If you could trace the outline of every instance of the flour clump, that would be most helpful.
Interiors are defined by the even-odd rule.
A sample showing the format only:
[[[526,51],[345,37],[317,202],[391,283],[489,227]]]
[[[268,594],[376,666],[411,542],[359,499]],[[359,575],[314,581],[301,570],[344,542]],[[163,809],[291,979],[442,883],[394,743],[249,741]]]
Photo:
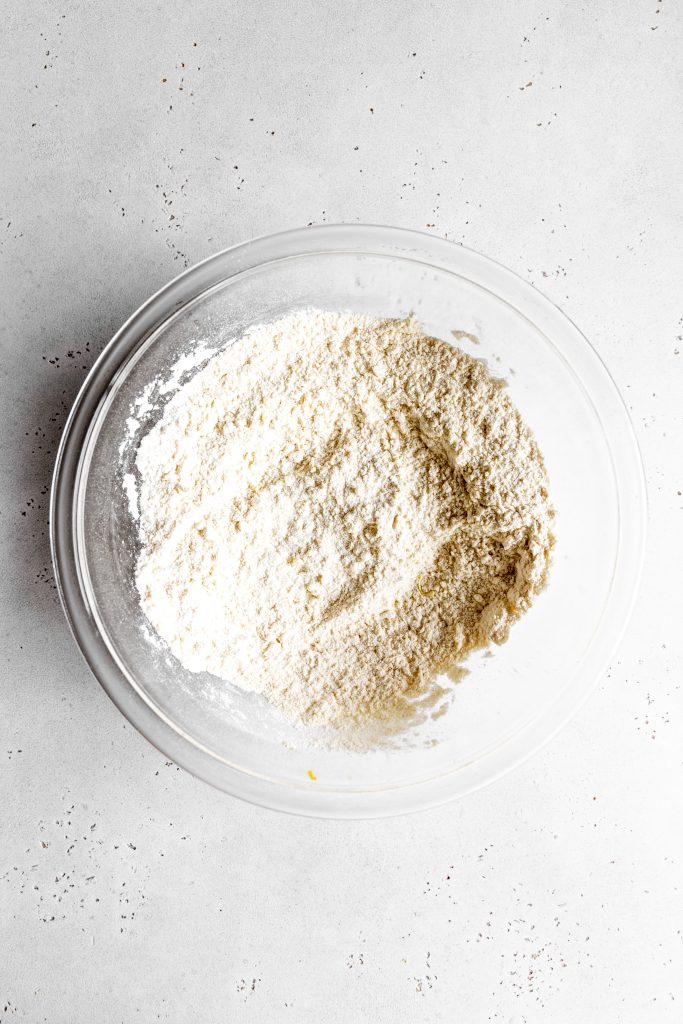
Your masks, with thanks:
[[[511,626],[545,585],[553,539],[547,475],[539,448],[502,386],[481,362],[439,339],[426,336],[414,318],[384,320],[344,313],[301,311],[249,330],[240,340],[218,354],[170,399],[158,424],[142,439],[137,456],[141,543],[135,578],[141,605],[152,625],[187,669],[208,672],[262,694],[293,721],[334,726],[405,715],[414,699],[426,693],[437,674],[458,665],[472,649],[505,640]]]

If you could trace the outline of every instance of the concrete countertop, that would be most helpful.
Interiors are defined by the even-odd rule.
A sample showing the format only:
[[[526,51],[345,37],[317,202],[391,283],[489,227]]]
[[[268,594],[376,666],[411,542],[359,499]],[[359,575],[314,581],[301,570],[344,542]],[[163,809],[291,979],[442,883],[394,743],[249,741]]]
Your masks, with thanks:
[[[317,1022],[674,1022],[683,1018],[683,727],[681,589],[683,327],[680,85],[683,9],[672,0],[520,3],[194,2],[100,4],[28,0],[5,13],[0,376],[0,806],[0,1022]],[[220,795],[168,762],[129,727],[88,672],[69,634],[53,585],[46,522],[51,467],[68,408],[97,353],[131,310],[181,269],[234,242],[290,226],[364,220],[428,230],[486,253],[511,267],[561,305],[597,347],[627,400],[642,448],[649,485],[650,529],[644,584],[625,641],[591,701],[544,751],[504,780],[456,804],[409,817],[366,823],[311,821],[281,816]]]

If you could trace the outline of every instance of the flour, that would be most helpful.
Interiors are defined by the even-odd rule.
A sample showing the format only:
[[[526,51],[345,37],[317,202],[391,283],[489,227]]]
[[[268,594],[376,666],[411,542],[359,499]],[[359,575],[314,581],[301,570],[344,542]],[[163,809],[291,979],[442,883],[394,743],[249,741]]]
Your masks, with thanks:
[[[439,671],[454,669],[472,649],[505,640],[512,622],[524,612],[545,583],[553,541],[546,469],[535,441],[501,386],[480,362],[441,341],[424,335],[415,319],[382,321],[349,314],[303,311],[252,329],[238,342],[217,355],[171,398],[160,421],[141,441],[137,458],[141,547],[135,578],[142,607],[152,625],[188,670],[207,671],[265,696],[290,719],[306,723],[338,725],[408,715],[413,700],[428,691]]]

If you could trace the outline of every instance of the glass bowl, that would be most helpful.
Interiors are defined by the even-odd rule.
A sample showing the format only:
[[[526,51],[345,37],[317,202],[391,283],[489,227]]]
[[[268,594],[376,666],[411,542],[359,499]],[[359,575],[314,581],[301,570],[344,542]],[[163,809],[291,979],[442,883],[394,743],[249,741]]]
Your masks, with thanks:
[[[346,225],[312,227],[261,238],[226,250],[189,269],[147,301],[114,336],[88,375],[67,422],[57,459],[51,499],[51,542],[60,595],[74,636],[93,673],[128,720],[169,758],[226,792],[268,807],[316,816],[367,817],[395,814],[438,804],[483,786],[521,762],[552,736],[587,697],[624,630],[638,584],[644,548],[646,504],[642,465],[629,416],[608,371],[581,333],[552,303],[513,273],[481,255],[430,235],[395,228]],[[322,749],[315,734],[289,725],[260,697],[210,676],[187,673],[155,635],[138,606],[133,580],[137,540],[130,491],[137,440],[158,420],[165,401],[219,347],[237,339],[249,325],[276,319],[295,308],[314,308],[391,316],[415,312],[426,330],[486,360],[493,373],[506,379],[512,399],[536,435],[547,464],[557,517],[555,554],[548,587],[501,647],[475,654],[438,715],[429,713],[402,739],[367,750]]]

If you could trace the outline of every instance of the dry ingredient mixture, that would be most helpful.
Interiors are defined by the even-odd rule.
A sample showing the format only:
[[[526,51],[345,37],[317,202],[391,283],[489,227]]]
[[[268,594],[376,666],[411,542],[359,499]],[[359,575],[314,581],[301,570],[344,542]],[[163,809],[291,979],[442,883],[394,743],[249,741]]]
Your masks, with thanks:
[[[456,667],[472,649],[506,639],[511,623],[525,611],[545,583],[553,540],[547,474],[537,445],[503,388],[481,362],[438,339],[425,336],[416,319],[382,320],[349,314],[305,310],[251,330],[237,343],[217,355],[174,396],[139,448],[141,550],[135,574],[141,605],[155,629],[189,671],[206,671],[264,695],[291,720],[337,726],[406,714],[415,698],[426,694],[438,673]]]

